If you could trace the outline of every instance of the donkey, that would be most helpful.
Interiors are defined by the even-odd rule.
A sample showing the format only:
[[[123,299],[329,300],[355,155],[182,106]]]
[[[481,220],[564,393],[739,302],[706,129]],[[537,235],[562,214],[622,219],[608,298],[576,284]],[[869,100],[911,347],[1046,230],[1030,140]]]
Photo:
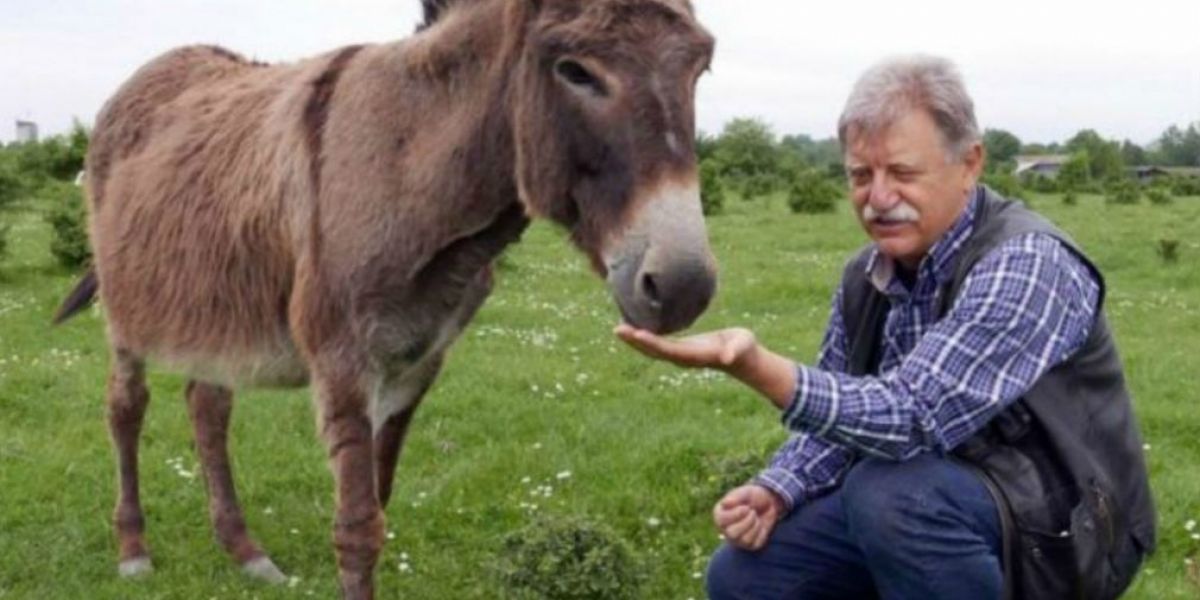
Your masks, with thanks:
[[[438,373],[445,353],[492,290],[491,262],[537,217],[561,224],[610,288],[623,319],[642,328],[668,333],[687,327],[704,311],[716,289],[716,269],[701,216],[693,142],[695,83],[710,61],[715,41],[697,22],[689,0],[424,0],[425,21],[415,35],[395,43],[346,47],[296,64],[259,65],[217,46],[192,46],[173,50],[140,68],[101,109],[87,158],[90,233],[95,264],[59,309],[57,323],[85,308],[98,294],[107,317],[112,363],[107,389],[108,419],[118,464],[119,489],[114,518],[122,576],[151,572],[138,486],[138,438],[149,397],[143,373],[147,359],[189,377],[186,396],[218,540],[248,574],[275,582],[284,576],[247,530],[235,491],[226,445],[233,390],[245,386],[312,386],[318,425],[336,481],[335,549],[342,592],[346,598],[372,598],[374,567],[384,539],[384,516],[403,439],[416,408]]]

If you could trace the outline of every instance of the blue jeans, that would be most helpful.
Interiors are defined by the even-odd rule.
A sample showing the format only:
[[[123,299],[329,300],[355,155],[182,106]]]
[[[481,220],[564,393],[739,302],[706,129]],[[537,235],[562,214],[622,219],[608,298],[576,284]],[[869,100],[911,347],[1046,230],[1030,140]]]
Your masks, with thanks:
[[[754,553],[723,544],[714,555],[708,567],[707,584],[710,600],[886,599],[891,600],[983,600],[1001,598],[1001,530],[996,505],[982,481],[971,469],[947,459],[926,454],[902,463],[867,458],[853,466],[838,490],[801,506],[777,524],[766,547]]]

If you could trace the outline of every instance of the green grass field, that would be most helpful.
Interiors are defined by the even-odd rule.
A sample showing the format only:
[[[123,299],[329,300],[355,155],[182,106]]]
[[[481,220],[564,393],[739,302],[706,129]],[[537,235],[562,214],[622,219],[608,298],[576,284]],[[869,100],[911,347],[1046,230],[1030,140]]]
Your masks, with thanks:
[[[506,536],[540,515],[579,515],[607,524],[637,549],[649,576],[641,596],[654,599],[703,598],[701,572],[718,539],[709,519],[711,503],[745,472],[737,465],[760,462],[785,438],[774,408],[721,375],[677,370],[636,356],[610,335],[618,316],[601,284],[557,231],[539,223],[509,254],[499,272],[497,291],[452,351],[442,377],[418,412],[400,468],[396,494],[387,510],[390,535],[376,575],[380,598],[455,599],[504,597],[494,566]],[[57,329],[47,322],[75,278],[55,267],[47,249],[50,235],[35,206],[19,206],[0,217],[12,223],[10,257],[0,262],[0,598],[327,598],[337,595],[331,538],[332,487],[306,391],[250,392],[238,396],[230,447],[250,528],[293,581],[277,589],[246,580],[213,540],[178,375],[151,375],[152,401],[142,439],[142,492],[156,572],[146,580],[122,581],[115,574],[115,544],[109,525],[115,478],[102,401],[108,358],[99,311],[91,311]],[[1063,206],[1056,196],[1039,196],[1034,205],[1074,235],[1108,276],[1108,306],[1144,430],[1160,521],[1160,546],[1128,598],[1200,598],[1200,571],[1188,562],[1200,549],[1185,523],[1200,516],[1200,200],[1183,197],[1170,206],[1106,206],[1100,197],[1083,197],[1077,207]],[[727,214],[710,219],[710,233],[721,267],[720,293],[698,329],[740,324],[753,328],[768,345],[802,360],[813,360],[827,315],[829,298],[844,259],[865,240],[848,210],[824,216],[792,216],[778,198],[755,202],[730,201]],[[1160,238],[1180,239],[1179,262],[1166,265],[1155,252]]]

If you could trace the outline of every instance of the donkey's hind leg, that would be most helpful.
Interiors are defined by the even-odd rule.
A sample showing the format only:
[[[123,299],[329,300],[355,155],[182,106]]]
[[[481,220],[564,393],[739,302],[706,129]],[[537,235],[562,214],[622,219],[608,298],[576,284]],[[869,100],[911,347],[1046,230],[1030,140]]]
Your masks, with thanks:
[[[138,451],[139,437],[149,396],[145,383],[144,360],[121,348],[114,348],[111,370],[107,388],[108,423],[116,454],[120,488],[113,518],[119,546],[119,572],[121,576],[136,576],[152,572],[152,564],[143,539],[145,523],[139,496]]]
[[[227,436],[232,408],[232,392],[225,388],[190,380],[187,389],[188,410],[194,427],[197,448],[201,461],[209,496],[210,515],[218,540],[248,575],[273,583],[283,583],[286,578],[248,533],[243,514],[238,502],[227,450]]]

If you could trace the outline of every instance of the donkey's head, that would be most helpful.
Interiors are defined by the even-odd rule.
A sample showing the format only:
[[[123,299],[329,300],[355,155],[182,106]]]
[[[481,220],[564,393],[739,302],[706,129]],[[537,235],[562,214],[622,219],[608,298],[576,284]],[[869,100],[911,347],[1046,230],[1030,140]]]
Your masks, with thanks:
[[[575,243],[589,256],[595,269],[606,279],[624,318],[632,325],[659,332],[674,332],[691,324],[706,308],[716,289],[715,262],[709,248],[701,210],[694,144],[694,96],[697,79],[708,66],[715,41],[695,20],[688,0],[510,0],[510,25],[517,25],[518,59],[512,109],[517,148],[517,176],[522,198],[530,212],[567,226]]]

